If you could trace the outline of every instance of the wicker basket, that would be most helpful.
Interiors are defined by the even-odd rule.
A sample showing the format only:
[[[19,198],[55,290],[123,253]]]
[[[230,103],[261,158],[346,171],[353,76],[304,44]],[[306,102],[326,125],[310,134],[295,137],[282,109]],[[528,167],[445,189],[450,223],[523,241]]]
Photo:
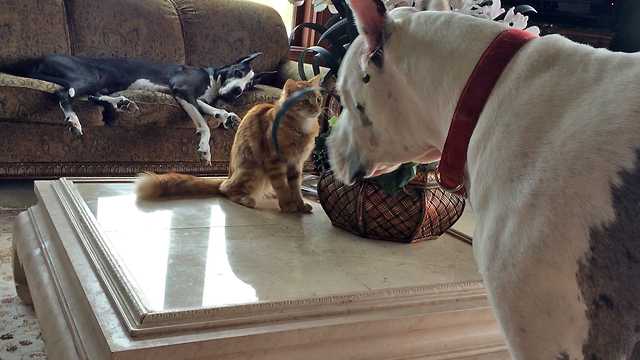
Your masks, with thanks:
[[[419,172],[416,177],[393,197],[383,190],[378,183],[372,180],[359,180],[352,186],[345,185],[335,179],[331,171],[322,173],[317,186],[318,197],[321,205],[333,224],[362,237],[408,243],[438,238],[461,217],[465,204],[464,198],[441,190],[436,184],[432,172]]]

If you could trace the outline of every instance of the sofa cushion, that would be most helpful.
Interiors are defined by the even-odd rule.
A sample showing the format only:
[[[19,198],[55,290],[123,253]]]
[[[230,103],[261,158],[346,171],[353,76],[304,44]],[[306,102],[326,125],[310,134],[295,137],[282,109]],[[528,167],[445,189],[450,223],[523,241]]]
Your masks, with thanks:
[[[71,35],[74,55],[83,57],[98,58],[128,57],[175,63],[184,63],[185,59],[184,41],[179,17],[172,1],[160,0],[133,1],[129,0],[67,0],[69,8],[71,23]]]
[[[55,53],[70,54],[70,47],[65,9],[63,0],[40,0],[36,1],[14,0],[4,0],[0,12],[0,38],[2,42],[0,49],[0,65],[12,64],[23,60]]]
[[[199,138],[193,129],[173,128],[155,128],[150,126],[130,128],[104,126],[88,129],[83,136],[74,136],[61,125],[7,122],[0,124],[0,164],[19,163],[26,169],[31,165],[49,163],[55,167],[65,168],[69,163],[86,163],[89,170],[95,165],[110,167],[113,175],[125,173],[127,166],[122,165],[137,163],[142,166],[138,171],[145,170],[145,164],[157,163],[198,163],[197,153]],[[221,129],[212,129],[211,138],[212,162],[228,162],[235,132]],[[90,176],[92,172],[86,172],[74,176]],[[40,176],[50,177],[55,174],[40,174]],[[54,169],[54,173],[65,172]],[[18,133],[24,136],[14,136]],[[122,170],[117,169],[122,166]]]
[[[52,93],[61,86],[51,83],[33,79],[14,76],[0,73],[0,119],[21,122],[26,122],[56,124],[64,124],[65,117]],[[103,124],[101,111],[95,104],[85,99],[78,99],[73,102],[73,108],[80,120],[83,127],[102,126]]]
[[[187,64],[195,66],[206,66],[215,67],[229,64],[240,56],[248,55],[255,52],[263,52],[263,56],[255,60],[252,65],[257,72],[276,70],[281,63],[287,59],[289,52],[289,47],[286,30],[282,19],[276,10],[269,6],[249,1],[225,0],[208,1],[194,0],[174,0],[179,10],[183,25]]]

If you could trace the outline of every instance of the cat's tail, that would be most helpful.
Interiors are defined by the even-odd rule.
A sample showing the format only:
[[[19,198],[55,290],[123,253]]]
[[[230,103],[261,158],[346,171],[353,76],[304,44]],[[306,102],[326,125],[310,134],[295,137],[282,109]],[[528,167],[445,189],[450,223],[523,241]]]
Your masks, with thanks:
[[[172,196],[207,195],[212,195],[219,194],[220,186],[225,179],[223,178],[202,178],[190,175],[175,173],[157,174],[150,172],[139,174],[134,184],[134,193],[140,198],[146,198],[146,199]]]

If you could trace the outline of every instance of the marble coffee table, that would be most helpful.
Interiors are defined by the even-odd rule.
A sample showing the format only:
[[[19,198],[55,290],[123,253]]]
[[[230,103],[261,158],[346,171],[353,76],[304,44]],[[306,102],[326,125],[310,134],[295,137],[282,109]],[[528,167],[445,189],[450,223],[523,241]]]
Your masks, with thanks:
[[[199,359],[331,360],[346,359],[509,359],[474,262],[470,244],[448,233],[436,240],[405,244],[359,238],[331,225],[317,202],[313,214],[281,214],[274,199],[261,202],[257,209],[247,209],[222,198],[175,199],[163,201],[138,201],[132,193],[131,179],[64,179],[34,182],[39,203],[18,216],[14,226],[14,261],[16,288],[21,299],[34,304],[41,328],[50,360]],[[469,223],[461,222],[458,232],[468,231]]]

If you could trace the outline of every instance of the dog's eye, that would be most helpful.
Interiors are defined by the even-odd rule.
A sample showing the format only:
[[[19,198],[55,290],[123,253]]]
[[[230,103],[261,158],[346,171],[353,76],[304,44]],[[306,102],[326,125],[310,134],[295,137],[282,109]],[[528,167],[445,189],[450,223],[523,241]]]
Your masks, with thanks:
[[[235,70],[234,73],[234,77],[241,78],[243,77],[243,74],[241,70]]]

